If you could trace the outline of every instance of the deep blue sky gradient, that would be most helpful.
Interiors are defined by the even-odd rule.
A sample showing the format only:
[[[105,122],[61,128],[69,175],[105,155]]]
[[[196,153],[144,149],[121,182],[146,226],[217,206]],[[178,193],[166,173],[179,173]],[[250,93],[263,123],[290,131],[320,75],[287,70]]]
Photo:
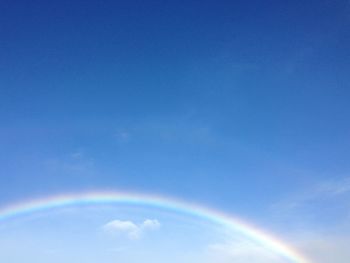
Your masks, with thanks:
[[[0,199],[2,203],[29,197],[61,192],[97,189],[122,189],[165,194],[205,203],[247,215],[264,214],[270,205],[324,180],[340,180],[349,176],[350,168],[350,83],[350,5],[348,1],[133,1],[11,1],[3,0],[0,5]]]

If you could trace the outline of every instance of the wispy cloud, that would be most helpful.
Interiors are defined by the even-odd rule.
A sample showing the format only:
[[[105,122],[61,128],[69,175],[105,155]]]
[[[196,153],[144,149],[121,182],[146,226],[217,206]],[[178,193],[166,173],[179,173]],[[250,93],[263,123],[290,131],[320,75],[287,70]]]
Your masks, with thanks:
[[[182,114],[164,119],[146,119],[128,126],[129,127],[119,127],[113,130],[113,137],[117,142],[122,143],[140,140],[156,140],[168,143],[185,143],[206,144],[215,142],[218,139],[214,131],[210,125],[196,120],[196,111],[189,110]]]
[[[45,168],[52,172],[57,172],[63,174],[90,174],[94,170],[95,164],[94,160],[86,155],[81,151],[74,151],[65,155],[50,159],[45,161]]]
[[[288,224],[289,233],[287,233],[291,242],[300,252],[308,257],[312,262],[325,263],[343,263],[350,262],[350,253],[348,248],[350,232],[350,177],[346,176],[345,177],[329,179],[320,181],[273,204],[270,211],[275,218],[273,220],[284,227]]]
[[[327,234],[304,233],[290,241],[290,244],[306,258],[310,260],[310,262],[325,263],[348,263],[350,259],[350,253],[349,249],[350,239],[347,234],[332,233],[328,232]],[[207,247],[207,253],[205,263],[215,263],[213,262],[228,263],[232,262],[239,263],[253,262],[256,263],[278,263],[285,262],[285,259],[251,242],[244,240],[234,240],[232,241],[212,244]]]
[[[231,262],[240,263],[250,262],[261,263],[275,263],[282,262],[280,258],[273,253],[251,242],[246,241],[242,240],[237,240],[228,242],[212,244],[208,246],[208,256],[209,262],[216,262],[227,263]]]
[[[297,249],[304,255],[309,258],[312,262],[323,263],[346,263],[350,262],[350,252],[349,248],[350,240],[348,233],[332,233],[328,232],[321,234],[308,234],[308,237],[304,232],[304,236],[299,237],[299,242],[295,242],[297,245]]]
[[[152,219],[147,219],[140,224],[135,224],[134,222],[130,221],[114,220],[107,223],[102,227],[104,231],[105,231],[110,234],[115,235],[124,235],[131,240],[136,240],[141,238],[142,236],[146,231],[155,230],[159,229],[161,225],[158,220]]]
[[[330,181],[321,182],[317,187],[314,192],[314,197],[325,196],[330,196],[328,197],[336,196],[348,193],[350,192],[350,177],[346,177],[348,178],[343,178],[339,180],[328,180]]]
[[[350,177],[343,177],[345,178],[321,181],[316,184],[293,195],[288,197],[284,200],[279,201],[272,205],[272,208],[280,210],[281,209],[296,209],[311,203],[326,201],[330,201],[333,199],[346,198],[350,192]]]
[[[114,134],[114,136],[118,142],[123,143],[129,142],[131,138],[131,132],[129,130],[123,129],[117,129],[117,130]]]

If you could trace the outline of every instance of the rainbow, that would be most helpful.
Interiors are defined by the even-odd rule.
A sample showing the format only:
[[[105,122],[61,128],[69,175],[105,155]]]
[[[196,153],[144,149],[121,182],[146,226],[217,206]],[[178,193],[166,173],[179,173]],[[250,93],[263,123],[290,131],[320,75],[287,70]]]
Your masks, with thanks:
[[[234,230],[240,233],[269,250],[285,258],[288,262],[299,263],[311,263],[306,258],[292,248],[273,236],[236,217],[231,216],[216,210],[203,207],[196,204],[190,204],[186,202],[154,195],[146,195],[133,193],[111,192],[88,192],[90,193],[72,194],[68,194],[43,198],[35,200],[27,201],[0,208],[0,223],[5,220],[24,215],[51,209],[69,206],[80,205],[109,204],[119,204],[142,205],[164,209],[182,213],[201,218],[224,226]]]

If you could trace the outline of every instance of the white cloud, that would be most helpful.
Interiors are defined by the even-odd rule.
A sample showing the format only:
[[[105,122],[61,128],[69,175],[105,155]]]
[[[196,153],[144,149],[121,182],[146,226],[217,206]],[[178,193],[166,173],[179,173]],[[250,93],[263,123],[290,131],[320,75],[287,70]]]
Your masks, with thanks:
[[[159,221],[157,220],[152,219],[154,220],[152,220],[148,219],[144,221],[141,226],[142,229],[147,229],[154,230],[159,229],[160,225]]]
[[[125,235],[131,240],[135,240],[140,239],[145,232],[146,231],[152,230],[156,230],[160,228],[160,224],[158,220],[152,219],[146,219],[145,221],[140,224],[135,224],[134,222],[130,221],[114,220],[109,222],[103,226],[103,229],[107,232],[114,235],[115,234],[120,234]]]
[[[104,225],[103,228],[106,231],[112,234],[118,233],[122,233],[127,235],[128,238],[133,240],[136,239],[140,238],[141,233],[140,229],[137,225],[130,221],[113,220],[113,221],[110,222]]]

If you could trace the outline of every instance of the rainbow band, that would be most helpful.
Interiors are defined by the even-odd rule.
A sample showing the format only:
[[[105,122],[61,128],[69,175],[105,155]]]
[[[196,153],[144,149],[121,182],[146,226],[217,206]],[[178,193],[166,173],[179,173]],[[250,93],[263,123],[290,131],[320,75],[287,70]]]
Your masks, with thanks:
[[[0,209],[0,221],[27,214],[55,208],[76,205],[82,205],[124,203],[135,205],[145,205],[169,210],[179,212],[198,217],[223,225],[232,229],[255,241],[276,254],[282,256],[290,262],[299,263],[311,263],[305,257],[273,236],[262,231],[237,218],[212,209],[205,208],[194,204],[190,204],[172,199],[156,196],[116,192],[104,193],[95,192],[91,193],[55,196],[36,200],[28,201],[10,206]]]

